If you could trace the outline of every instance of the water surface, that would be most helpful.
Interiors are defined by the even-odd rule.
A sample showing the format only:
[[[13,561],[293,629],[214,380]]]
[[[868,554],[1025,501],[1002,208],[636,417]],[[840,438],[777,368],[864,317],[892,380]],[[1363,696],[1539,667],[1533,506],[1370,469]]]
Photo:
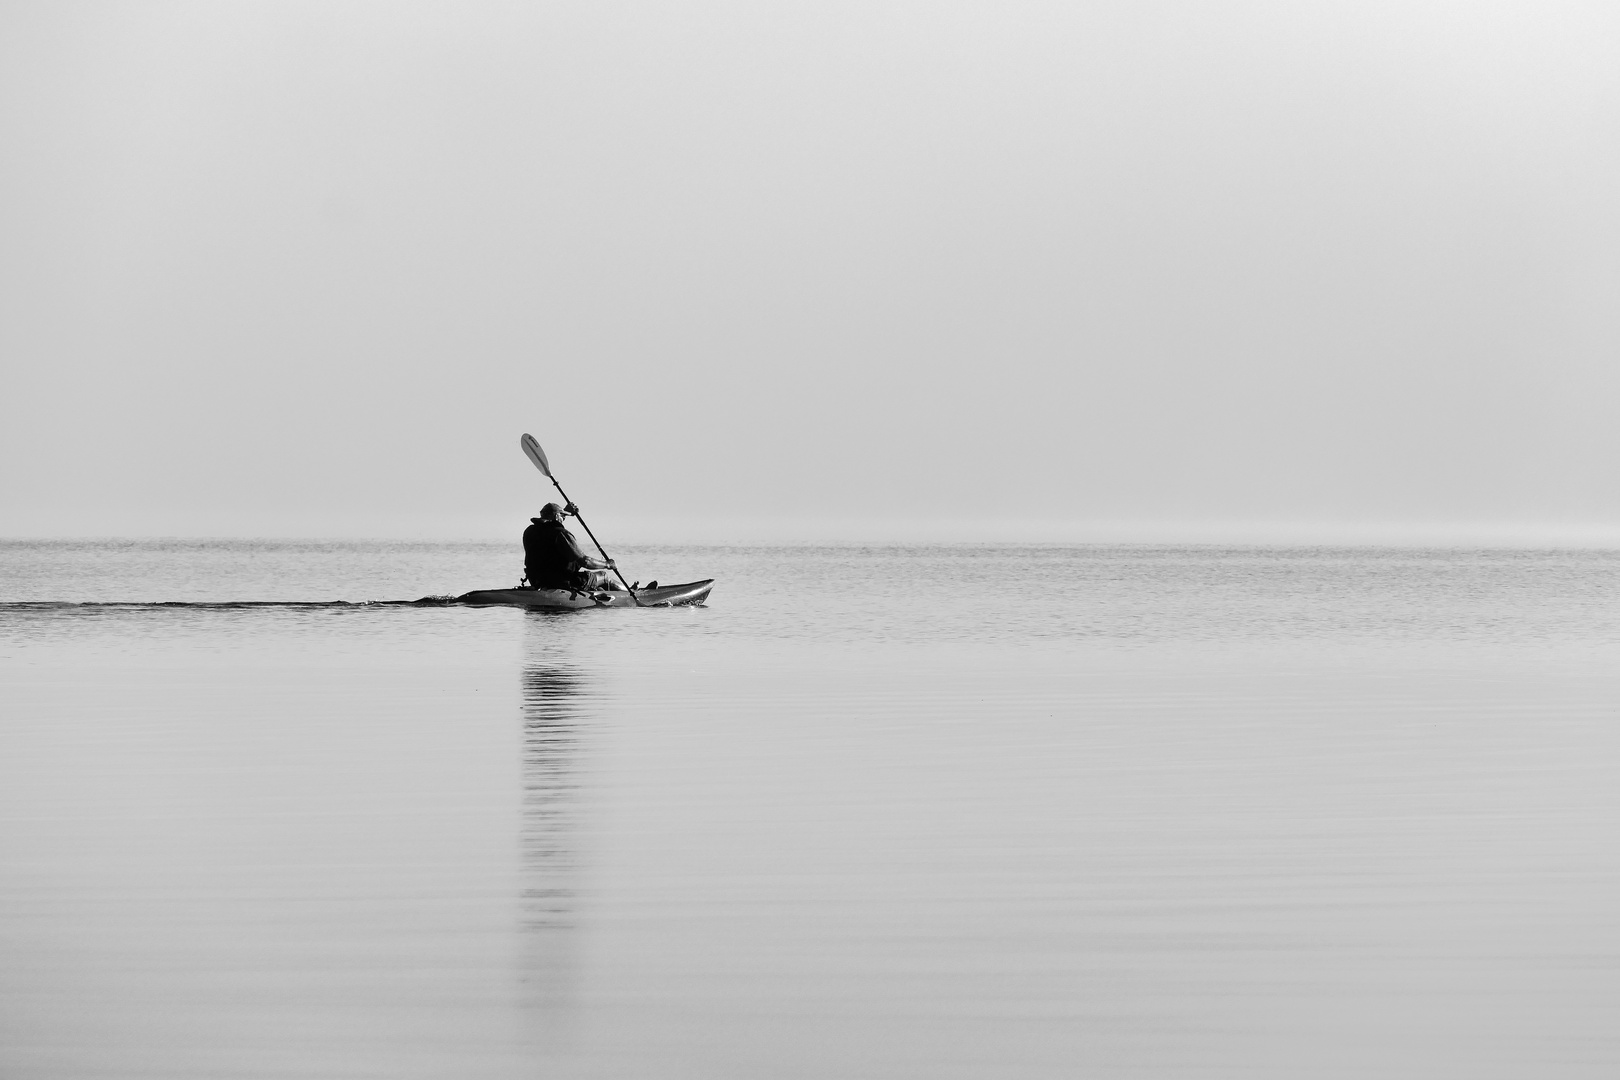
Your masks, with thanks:
[[[707,608],[558,614],[379,603],[513,583],[511,544],[0,543],[0,1074],[9,1077],[481,1077],[1610,1076],[1620,1058],[1620,847],[1620,555],[1611,552],[1045,547],[643,548],[614,553],[635,578],[720,580]]]

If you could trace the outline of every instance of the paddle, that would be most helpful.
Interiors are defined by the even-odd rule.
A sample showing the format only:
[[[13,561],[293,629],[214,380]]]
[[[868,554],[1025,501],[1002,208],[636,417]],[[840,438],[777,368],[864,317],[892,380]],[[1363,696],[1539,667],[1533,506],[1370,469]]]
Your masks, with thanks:
[[[521,435],[520,443],[522,450],[531,461],[553,484],[565,500],[565,506],[574,505],[552,473],[546,455],[536,440],[528,433]],[[604,561],[613,563],[578,511],[576,506],[575,515],[601,554]],[[642,606],[638,596],[614,565],[614,572],[632,598],[636,606]]]

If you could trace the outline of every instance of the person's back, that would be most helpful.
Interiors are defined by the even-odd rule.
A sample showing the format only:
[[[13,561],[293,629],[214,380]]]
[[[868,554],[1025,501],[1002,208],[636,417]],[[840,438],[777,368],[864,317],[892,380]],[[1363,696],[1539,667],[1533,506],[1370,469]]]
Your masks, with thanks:
[[[531,525],[524,531],[525,573],[530,586],[535,588],[581,590],[595,587],[602,576],[588,572],[608,565],[586,555],[570,532],[562,524],[563,509],[552,502],[544,507],[539,517],[531,519]]]

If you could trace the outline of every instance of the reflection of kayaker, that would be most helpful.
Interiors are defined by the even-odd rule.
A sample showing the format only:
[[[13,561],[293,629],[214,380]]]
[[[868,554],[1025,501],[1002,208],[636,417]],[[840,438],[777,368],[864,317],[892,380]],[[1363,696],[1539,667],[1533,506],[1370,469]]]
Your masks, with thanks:
[[[571,501],[566,508],[549,502],[523,533],[526,587],[540,589],[564,589],[574,591],[590,591],[603,587],[616,566],[611,559],[597,559],[585,553],[561,520],[566,514],[578,515],[578,509]]]

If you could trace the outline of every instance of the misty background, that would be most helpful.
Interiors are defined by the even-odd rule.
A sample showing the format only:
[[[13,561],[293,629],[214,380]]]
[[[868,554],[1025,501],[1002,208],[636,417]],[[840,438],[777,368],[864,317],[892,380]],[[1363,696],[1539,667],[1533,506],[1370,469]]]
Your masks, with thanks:
[[[8,3],[0,8],[0,535],[514,536],[550,493],[516,445],[531,430],[603,540],[847,537],[1174,538],[1620,538],[1620,200],[1620,7],[1606,3],[740,3],[680,4]]]

